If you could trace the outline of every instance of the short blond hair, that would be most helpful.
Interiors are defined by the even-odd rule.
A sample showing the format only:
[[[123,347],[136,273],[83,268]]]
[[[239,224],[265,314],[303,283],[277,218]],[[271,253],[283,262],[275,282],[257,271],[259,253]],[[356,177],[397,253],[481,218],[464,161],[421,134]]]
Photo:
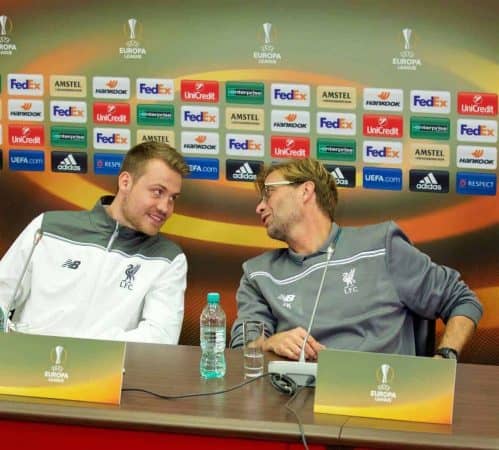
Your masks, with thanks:
[[[135,178],[139,178],[144,173],[147,162],[154,159],[158,159],[164,162],[170,168],[184,177],[189,173],[189,168],[181,154],[171,146],[165,143],[159,143],[151,141],[138,144],[129,150],[124,159],[120,172],[128,172]]]

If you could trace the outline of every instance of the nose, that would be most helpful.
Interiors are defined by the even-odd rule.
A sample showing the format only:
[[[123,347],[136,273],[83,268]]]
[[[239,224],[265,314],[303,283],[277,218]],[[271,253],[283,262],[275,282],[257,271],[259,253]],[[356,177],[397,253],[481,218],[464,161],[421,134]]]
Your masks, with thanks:
[[[157,208],[159,212],[168,216],[173,212],[173,202],[169,196],[164,196],[157,204]]]
[[[265,208],[266,202],[264,198],[262,198],[258,203],[256,207],[256,213],[260,215],[262,214]]]

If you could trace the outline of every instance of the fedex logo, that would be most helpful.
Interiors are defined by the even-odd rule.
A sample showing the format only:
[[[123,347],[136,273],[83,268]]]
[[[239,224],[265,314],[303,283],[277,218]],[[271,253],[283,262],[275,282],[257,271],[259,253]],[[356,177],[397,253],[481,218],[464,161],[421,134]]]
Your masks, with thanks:
[[[86,102],[57,101],[51,101],[50,106],[50,121],[55,122],[86,123],[87,119],[87,111]]]
[[[130,130],[126,129],[102,128],[94,128],[93,138],[93,142],[94,148],[99,149],[129,150],[130,145]]]
[[[403,120],[402,116],[386,115],[370,115],[366,114],[363,118],[363,134],[366,136],[375,136],[399,138],[403,136]]]
[[[310,85],[278,84],[271,84],[271,104],[279,106],[297,106],[308,107],[310,104]]]
[[[492,143],[497,142],[497,122],[494,120],[483,120],[463,119],[459,119],[457,127],[457,140],[462,141],[490,142]]]
[[[271,136],[271,156],[275,158],[306,158],[310,156],[310,143],[309,138],[301,137],[279,136]]]
[[[206,128],[219,128],[219,111],[218,107],[205,107],[187,106],[183,106],[181,110],[182,125],[183,127]]]
[[[174,100],[174,81],[171,79],[158,79],[138,78],[136,82],[136,94],[138,99],[172,101]]]
[[[226,134],[226,151],[227,155],[256,156],[264,156],[264,136],[260,135]]]
[[[8,136],[9,144],[13,146],[19,145],[26,146],[44,146],[44,127],[40,125],[22,126],[14,125],[8,125]]]
[[[356,131],[356,118],[355,114],[345,113],[323,113],[319,112],[317,115],[317,133],[323,134],[346,135],[355,135]]]
[[[181,97],[184,102],[200,102],[217,103],[219,100],[219,83],[216,81],[192,80],[181,80]]]
[[[468,92],[458,92],[457,102],[458,104],[458,113],[466,115],[477,115],[496,116],[498,112],[498,95],[490,93]]]
[[[98,123],[125,125],[130,123],[130,105],[127,103],[104,103],[96,102],[93,106],[93,122]]]
[[[410,110],[413,112],[431,113],[442,114],[446,114],[450,113],[450,100],[451,96],[449,91],[436,91],[412,90],[410,94],[411,101],[410,102]]]
[[[8,85],[8,94],[11,95],[38,96],[43,96],[43,75],[23,74],[8,74],[7,87]]]
[[[363,148],[363,158],[364,162],[371,163],[397,164],[401,164],[403,153],[402,154],[403,147],[401,142],[393,141],[364,141]]]

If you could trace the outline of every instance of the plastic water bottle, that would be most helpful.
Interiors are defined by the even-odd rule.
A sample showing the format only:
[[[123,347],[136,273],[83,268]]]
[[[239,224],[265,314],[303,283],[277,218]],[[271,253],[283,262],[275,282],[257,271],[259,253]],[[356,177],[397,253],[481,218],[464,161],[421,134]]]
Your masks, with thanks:
[[[226,340],[226,316],[220,305],[220,294],[213,292],[207,294],[207,304],[203,310],[200,317],[200,342],[201,348],[200,373],[203,378],[219,378],[224,376],[226,371],[226,365],[224,352]]]

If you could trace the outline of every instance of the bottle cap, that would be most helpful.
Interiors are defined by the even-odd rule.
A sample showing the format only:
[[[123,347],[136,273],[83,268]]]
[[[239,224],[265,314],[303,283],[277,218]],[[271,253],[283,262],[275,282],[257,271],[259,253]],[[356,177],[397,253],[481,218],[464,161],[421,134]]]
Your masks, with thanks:
[[[207,294],[207,302],[210,304],[215,304],[220,302],[220,294],[217,292],[211,292]]]

